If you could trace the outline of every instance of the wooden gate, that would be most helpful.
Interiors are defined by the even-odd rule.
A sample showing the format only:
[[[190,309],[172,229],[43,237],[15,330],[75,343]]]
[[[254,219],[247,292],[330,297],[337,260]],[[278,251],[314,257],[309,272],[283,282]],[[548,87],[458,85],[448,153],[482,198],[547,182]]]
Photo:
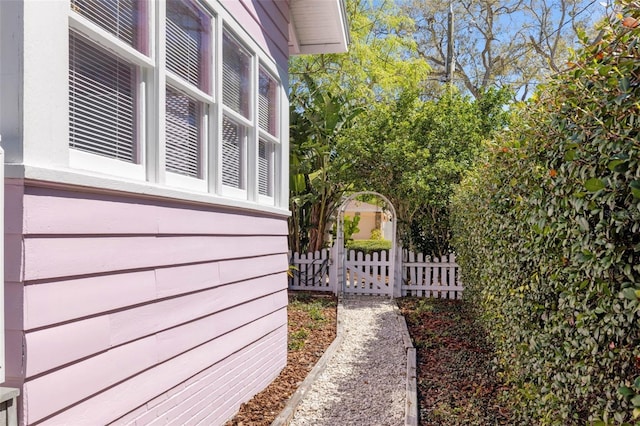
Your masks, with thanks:
[[[344,264],[344,269],[343,290],[345,294],[372,295],[385,295],[391,297],[393,296],[393,277],[390,276],[393,270],[391,261],[388,257],[388,251],[376,252],[364,255],[363,252],[356,252],[351,250],[346,253]]]

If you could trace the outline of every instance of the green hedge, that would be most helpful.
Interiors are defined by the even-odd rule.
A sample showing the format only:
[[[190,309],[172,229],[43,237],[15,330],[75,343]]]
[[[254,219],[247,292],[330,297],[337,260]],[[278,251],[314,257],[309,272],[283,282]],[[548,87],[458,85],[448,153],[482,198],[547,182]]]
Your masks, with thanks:
[[[346,243],[346,248],[350,250],[360,251],[366,254],[370,254],[376,252],[387,251],[391,249],[391,241],[387,240],[377,239],[370,240],[351,240]]]
[[[629,19],[612,23],[601,42],[580,53],[571,70],[556,77],[521,110],[520,121],[488,150],[487,159],[467,175],[454,197],[452,208],[454,242],[465,285],[465,296],[475,301],[495,344],[501,373],[510,389],[507,393],[516,424],[547,425],[598,425],[619,424],[640,425],[640,229],[640,27],[633,28]],[[624,7],[623,17],[640,16],[638,5]]]

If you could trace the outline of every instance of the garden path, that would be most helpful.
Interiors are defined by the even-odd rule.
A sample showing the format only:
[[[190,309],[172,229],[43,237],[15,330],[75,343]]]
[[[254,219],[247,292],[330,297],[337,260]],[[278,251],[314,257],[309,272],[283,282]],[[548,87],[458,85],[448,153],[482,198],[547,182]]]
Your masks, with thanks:
[[[380,296],[351,296],[343,299],[338,312],[339,344],[327,362],[326,366],[305,392],[290,423],[291,426],[356,425],[396,426],[405,424],[405,407],[407,399],[407,352],[403,335],[406,331],[394,301]]]

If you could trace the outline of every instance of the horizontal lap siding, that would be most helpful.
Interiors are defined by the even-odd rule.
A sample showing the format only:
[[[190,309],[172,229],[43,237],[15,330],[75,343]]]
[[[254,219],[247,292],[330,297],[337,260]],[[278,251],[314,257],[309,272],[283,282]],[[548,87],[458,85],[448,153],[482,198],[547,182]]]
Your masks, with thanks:
[[[25,346],[23,401],[23,422],[50,424],[88,424],[125,423],[143,419],[181,423],[205,419],[206,424],[218,424],[234,413],[240,405],[272,380],[286,363],[287,233],[286,218],[195,206],[31,187],[26,188],[23,203],[22,265],[15,272],[16,290],[22,285],[22,308],[11,314],[10,323],[22,314]]]
[[[288,50],[288,26],[289,18],[287,6],[287,2],[256,1],[254,0],[241,0],[237,1],[225,1],[221,3],[240,24],[246,30],[251,34],[254,39],[275,61],[283,70],[287,70]]]

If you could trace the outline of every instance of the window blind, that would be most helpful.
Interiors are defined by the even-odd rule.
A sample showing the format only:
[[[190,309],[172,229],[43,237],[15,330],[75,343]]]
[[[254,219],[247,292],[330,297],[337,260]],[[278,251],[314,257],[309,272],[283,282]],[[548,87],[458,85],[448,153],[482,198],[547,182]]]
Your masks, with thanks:
[[[241,47],[241,46],[225,33],[223,39],[223,103],[230,108],[248,118],[249,118],[249,95],[250,81],[249,81],[251,58]]]
[[[201,177],[201,126],[200,122],[201,112],[201,103],[172,88],[166,87],[166,170],[192,177]]]
[[[277,131],[276,130],[276,94],[277,82],[267,73],[260,68],[259,77],[258,106],[258,119],[259,125],[262,130],[266,131],[272,135],[276,136]]]
[[[143,11],[141,5],[144,3],[137,0],[71,0],[71,9],[77,12],[97,25],[131,46],[140,50],[142,44],[139,35],[139,25]]]
[[[206,56],[205,41],[208,36],[208,27],[206,15],[189,2],[180,2],[176,0],[167,1],[166,38],[166,52],[167,68],[188,82],[201,89],[207,91],[207,85],[205,60]]]
[[[130,162],[137,162],[136,145],[136,68],[116,57],[107,51],[93,45],[74,33],[70,31],[69,74],[70,147],[112,158]]]
[[[223,120],[223,133],[222,156],[222,182],[226,185],[237,188],[244,189],[243,174],[243,145],[244,127],[233,122],[225,117]]]
[[[260,195],[273,196],[273,144],[263,140],[259,140],[258,159],[258,189]]]

